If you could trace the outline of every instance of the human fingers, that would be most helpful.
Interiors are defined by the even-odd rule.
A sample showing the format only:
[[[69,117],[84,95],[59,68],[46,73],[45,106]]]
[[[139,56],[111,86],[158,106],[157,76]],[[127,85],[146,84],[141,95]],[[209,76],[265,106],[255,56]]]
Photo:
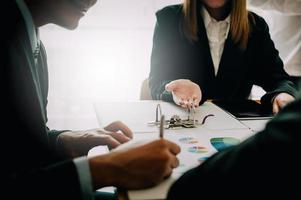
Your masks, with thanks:
[[[109,135],[119,142],[120,143],[122,144],[127,142],[131,140],[132,139],[120,133],[116,132],[108,132],[110,133],[106,133]]]
[[[183,96],[178,92],[171,91],[173,92],[171,92],[172,94],[173,100],[176,105],[182,106],[183,104],[183,100],[184,102]]]
[[[284,100],[279,100],[278,102],[278,106],[280,109],[284,107],[286,105],[287,105],[288,102]]]
[[[170,162],[171,168],[175,168],[179,166],[179,160],[175,155],[171,155],[171,160],[170,158],[171,161]]]
[[[180,146],[179,146],[176,144],[170,141],[166,140],[163,141],[166,146],[171,153],[175,155],[179,154],[181,150]]]
[[[184,97],[181,98],[180,105],[182,108],[189,108],[189,102],[188,98],[184,96]]]
[[[193,101],[194,107],[199,107],[199,105],[201,101],[201,97],[196,95],[195,95],[192,97]]]
[[[293,101],[294,101],[294,97],[293,97],[289,95],[285,94],[284,96],[283,94],[283,98],[279,98],[278,100],[278,104],[280,108],[282,108],[288,104],[289,103]]]
[[[182,107],[184,108],[188,108],[189,104],[188,106],[188,102],[186,98],[182,101]]]
[[[278,113],[280,108],[279,109],[278,101],[276,98],[273,103],[273,113],[276,114]]]
[[[189,104],[189,107],[188,108],[192,109],[198,107],[198,105],[196,105],[195,98],[193,97],[188,100]]]
[[[124,123],[120,121],[115,121],[117,122],[114,122],[110,124],[104,128],[106,131],[115,132],[121,131],[126,137],[127,135],[127,137],[132,139],[133,137],[133,133],[128,126],[124,124]]]
[[[172,173],[174,168],[178,167],[180,162],[179,163],[179,159],[176,157],[177,156],[171,155],[170,162],[166,168],[164,175],[164,178],[166,178],[170,177]]]
[[[182,108],[188,109],[193,107],[194,105],[193,104],[193,100],[192,102],[191,98],[184,97],[180,105],[181,105]]]
[[[98,139],[101,140],[101,145],[106,145],[110,148],[108,149],[113,149],[119,146],[121,143],[112,137],[113,136],[108,135],[104,135],[106,136],[102,136]]]
[[[167,167],[163,177],[163,180],[169,178],[171,175],[173,171],[173,168],[169,167],[168,168]]]

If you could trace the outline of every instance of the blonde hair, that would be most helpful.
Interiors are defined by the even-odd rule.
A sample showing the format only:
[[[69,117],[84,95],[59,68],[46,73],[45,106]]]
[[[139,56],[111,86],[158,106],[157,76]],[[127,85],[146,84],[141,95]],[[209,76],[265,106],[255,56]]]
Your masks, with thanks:
[[[231,18],[230,31],[234,44],[238,44],[242,50],[246,50],[248,43],[249,35],[251,31],[251,27],[249,17],[249,13],[247,9],[247,4],[246,0],[232,0],[231,11]],[[197,1],[201,0],[184,0],[183,10],[184,20],[183,27],[184,29],[184,33],[188,40],[194,42],[198,40],[198,12],[200,12],[198,9],[198,5]]]

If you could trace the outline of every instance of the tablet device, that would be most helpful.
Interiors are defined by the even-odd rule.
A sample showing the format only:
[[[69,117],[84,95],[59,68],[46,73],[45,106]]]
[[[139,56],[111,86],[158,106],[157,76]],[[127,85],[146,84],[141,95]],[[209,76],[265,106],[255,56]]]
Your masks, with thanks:
[[[259,102],[252,100],[241,100],[237,101],[233,100],[213,100],[212,102],[236,118],[241,120],[245,120],[266,119],[270,119],[274,116],[271,110],[269,111],[262,106]]]

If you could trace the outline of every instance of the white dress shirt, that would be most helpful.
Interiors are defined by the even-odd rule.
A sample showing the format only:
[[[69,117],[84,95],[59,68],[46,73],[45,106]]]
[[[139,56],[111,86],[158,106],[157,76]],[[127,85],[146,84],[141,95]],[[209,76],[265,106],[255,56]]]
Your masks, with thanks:
[[[230,28],[230,21],[231,19],[230,14],[225,20],[219,21],[218,21],[211,17],[205,7],[203,7],[201,12],[206,30],[212,59],[214,66],[215,75],[217,75],[221,58],[223,53],[225,42],[228,36]]]
[[[284,63],[285,69],[287,73],[293,76],[301,76],[301,0],[248,0],[250,8],[265,18],[270,28],[271,37],[275,43],[276,48],[279,50],[280,56]]]

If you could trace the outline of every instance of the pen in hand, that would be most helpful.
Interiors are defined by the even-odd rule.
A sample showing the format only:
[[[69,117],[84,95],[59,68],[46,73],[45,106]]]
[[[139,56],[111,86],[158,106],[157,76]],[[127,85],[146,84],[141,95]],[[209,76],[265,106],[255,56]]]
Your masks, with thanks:
[[[165,117],[163,114],[161,117],[160,123],[160,127],[159,134],[160,139],[164,139],[164,131]]]

